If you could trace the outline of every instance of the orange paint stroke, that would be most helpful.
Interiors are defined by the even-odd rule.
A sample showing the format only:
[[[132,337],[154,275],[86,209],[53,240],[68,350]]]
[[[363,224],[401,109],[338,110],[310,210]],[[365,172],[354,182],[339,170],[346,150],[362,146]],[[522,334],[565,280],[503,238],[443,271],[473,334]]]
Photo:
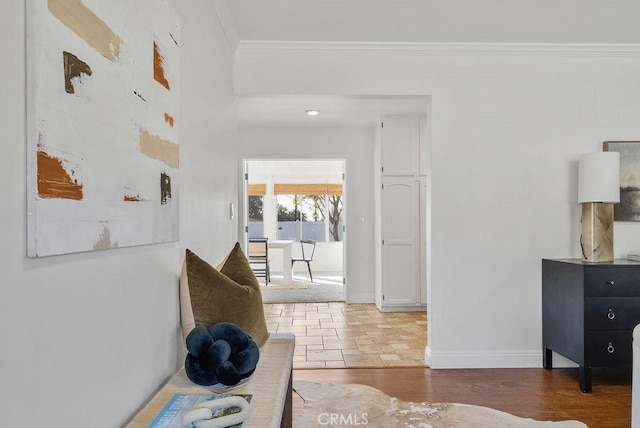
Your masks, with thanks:
[[[88,8],[83,4],[82,0],[48,0],[48,9],[56,18],[81,38],[89,45],[110,61],[114,62],[118,59],[122,42],[120,38],[110,29],[108,25],[99,18]]]
[[[154,75],[154,79],[158,82],[168,90],[170,90],[170,86],[168,81],[165,76],[164,67],[164,58],[161,54],[158,46],[154,41],[153,46],[153,57]]]
[[[49,155],[43,151],[38,150],[37,157],[37,170],[38,192],[39,197],[44,198],[49,198],[79,200],[83,200],[83,186],[74,179],[72,179],[70,174],[66,171],[62,163],[62,160]]]
[[[143,130],[140,135],[139,142],[140,152],[149,157],[160,161],[172,168],[178,168],[179,164],[179,158],[178,145],[169,141],[152,134],[145,130]]]
[[[164,118],[165,122],[169,124],[169,126],[173,127],[175,122],[173,117],[167,113],[164,113]]]

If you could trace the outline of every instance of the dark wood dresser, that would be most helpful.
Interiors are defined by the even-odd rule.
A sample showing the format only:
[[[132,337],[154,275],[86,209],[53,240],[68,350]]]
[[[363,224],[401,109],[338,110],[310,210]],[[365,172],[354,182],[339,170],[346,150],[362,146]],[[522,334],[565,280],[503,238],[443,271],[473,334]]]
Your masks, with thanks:
[[[545,369],[552,369],[552,351],[557,353],[579,364],[579,385],[582,392],[591,392],[591,367],[632,367],[632,330],[640,321],[640,262],[621,260],[605,263],[583,263],[581,259],[542,259],[542,287],[543,365]]]

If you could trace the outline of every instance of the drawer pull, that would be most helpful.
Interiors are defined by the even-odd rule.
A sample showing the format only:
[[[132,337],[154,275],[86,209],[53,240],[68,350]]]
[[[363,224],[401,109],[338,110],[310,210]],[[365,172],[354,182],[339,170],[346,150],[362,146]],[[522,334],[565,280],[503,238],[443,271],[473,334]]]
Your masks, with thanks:
[[[611,342],[609,342],[607,347],[607,351],[611,354],[614,353],[615,350],[614,347]]]
[[[615,318],[615,314],[612,309],[608,309],[607,317],[609,320],[613,320]]]
[[[612,280],[604,282],[608,285],[614,286],[615,285],[615,281]]]

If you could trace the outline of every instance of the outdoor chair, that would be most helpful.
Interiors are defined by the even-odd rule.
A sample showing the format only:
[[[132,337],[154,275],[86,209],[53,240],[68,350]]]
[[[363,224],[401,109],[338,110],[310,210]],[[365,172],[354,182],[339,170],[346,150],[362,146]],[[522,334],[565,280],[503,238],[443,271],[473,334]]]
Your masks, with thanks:
[[[312,274],[310,264],[312,262],[315,250],[316,242],[312,240],[300,240],[301,250],[302,257],[292,257],[292,269],[295,261],[301,261],[306,263],[307,265],[310,278],[310,282],[313,282]]]

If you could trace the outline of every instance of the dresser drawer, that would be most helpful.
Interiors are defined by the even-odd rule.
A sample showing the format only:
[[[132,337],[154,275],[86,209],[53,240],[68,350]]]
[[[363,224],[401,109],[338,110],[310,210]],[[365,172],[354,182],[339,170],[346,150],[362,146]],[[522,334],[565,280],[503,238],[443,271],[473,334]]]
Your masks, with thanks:
[[[640,324],[640,297],[627,297],[623,298],[613,297],[603,297],[593,298],[586,298],[585,318],[586,320],[586,328],[589,330],[632,330],[636,325]]]
[[[615,331],[590,331],[586,332],[585,354],[588,360],[587,365],[594,367],[605,367],[612,366],[631,365],[632,361],[632,331],[622,330]]]
[[[584,273],[585,291],[585,296],[636,296],[640,297],[640,270],[638,266],[612,267],[599,267],[591,266],[586,268]]]

